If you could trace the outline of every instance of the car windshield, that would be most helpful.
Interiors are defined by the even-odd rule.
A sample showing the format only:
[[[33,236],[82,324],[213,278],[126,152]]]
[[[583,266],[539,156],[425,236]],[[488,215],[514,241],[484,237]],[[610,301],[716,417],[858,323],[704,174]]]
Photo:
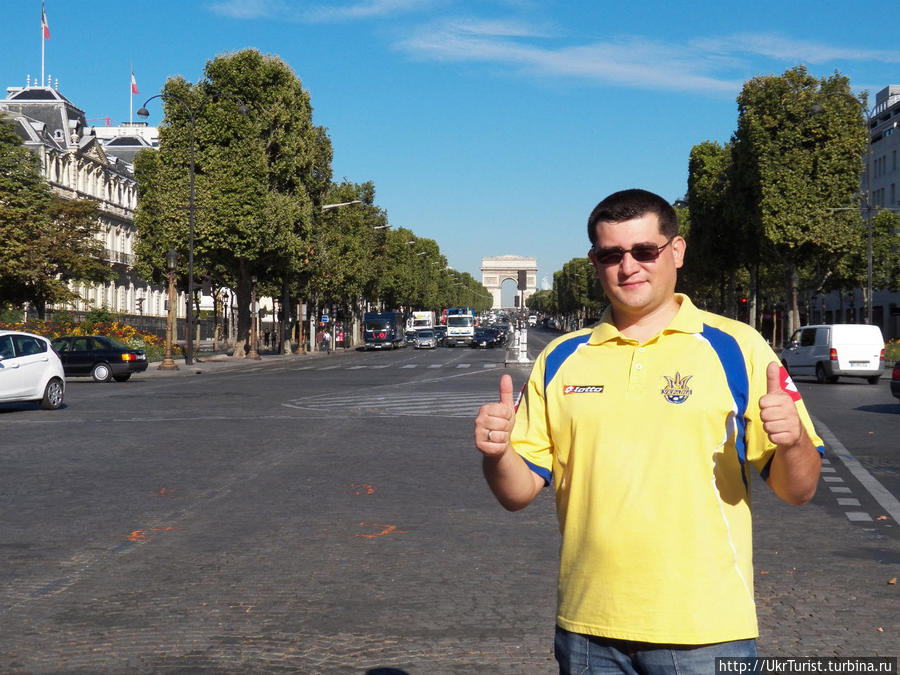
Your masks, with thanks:
[[[469,316],[448,316],[447,323],[448,327],[469,327],[473,326],[474,322],[473,317]]]
[[[420,338],[424,338],[426,339],[435,337],[434,336],[434,332],[430,330],[422,330],[418,332],[418,337]]]
[[[390,326],[390,322],[384,318],[380,320],[369,320],[365,322],[365,330],[370,331],[376,331],[387,330]]]

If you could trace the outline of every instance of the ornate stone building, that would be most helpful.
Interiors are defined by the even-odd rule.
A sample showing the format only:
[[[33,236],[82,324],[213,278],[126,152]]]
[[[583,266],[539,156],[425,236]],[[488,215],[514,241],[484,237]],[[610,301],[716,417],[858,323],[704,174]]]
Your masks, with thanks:
[[[133,168],[134,157],[140,149],[157,147],[158,129],[141,124],[97,127],[89,126],[84,113],[54,87],[28,84],[24,87],[8,87],[6,99],[0,100],[0,114],[12,121],[25,146],[39,156],[44,176],[54,193],[65,199],[88,199],[98,203],[101,225],[99,235],[104,242],[106,259],[118,277],[108,284],[71,285],[82,298],[66,309],[81,311],[104,307],[115,313],[161,317],[167,313],[167,294],[164,287],[149,284],[135,272],[133,248],[135,241],[134,212],[137,202],[137,188]],[[184,311],[184,297],[177,304],[180,317]]]

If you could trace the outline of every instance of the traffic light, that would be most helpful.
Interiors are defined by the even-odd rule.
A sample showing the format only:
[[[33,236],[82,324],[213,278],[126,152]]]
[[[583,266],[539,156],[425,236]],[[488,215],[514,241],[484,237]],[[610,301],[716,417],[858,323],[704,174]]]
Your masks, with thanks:
[[[518,279],[517,290],[522,291],[527,290],[527,270],[518,270]]]
[[[211,280],[210,276],[204,276],[201,282],[202,294],[209,296],[213,295],[212,290]]]

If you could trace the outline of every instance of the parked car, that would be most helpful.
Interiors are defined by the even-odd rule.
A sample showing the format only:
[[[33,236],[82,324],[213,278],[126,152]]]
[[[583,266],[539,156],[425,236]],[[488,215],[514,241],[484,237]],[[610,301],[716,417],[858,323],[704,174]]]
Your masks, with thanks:
[[[892,378],[890,382],[890,386],[891,392],[896,398],[900,399],[900,361],[895,362],[892,373]]]
[[[49,410],[58,409],[63,403],[65,388],[65,375],[60,359],[46,338],[29,333],[14,331],[0,330],[0,402],[10,402],[33,401],[40,403],[42,408]]]
[[[91,376],[96,382],[108,382],[111,378],[118,382],[127,381],[133,373],[145,371],[148,366],[145,350],[133,349],[110,337],[94,335],[92,336],[69,336],[56,338],[52,342],[52,347],[59,354],[66,376]]]
[[[791,376],[814,375],[819,383],[836,382],[840,376],[862,377],[872,384],[877,384],[884,368],[885,345],[878,325],[860,324],[834,324],[824,325],[804,326],[795,331],[788,347],[782,350],[781,360]]]
[[[416,331],[415,346],[417,349],[424,348],[436,348],[437,344],[437,341],[435,333],[433,329],[421,329]]]
[[[438,345],[444,345],[446,340],[447,331],[447,327],[443,325],[436,325],[434,328],[436,340]]]

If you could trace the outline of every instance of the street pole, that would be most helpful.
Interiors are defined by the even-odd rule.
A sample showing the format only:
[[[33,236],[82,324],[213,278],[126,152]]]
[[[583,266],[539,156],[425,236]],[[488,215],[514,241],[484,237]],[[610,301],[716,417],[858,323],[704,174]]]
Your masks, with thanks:
[[[257,278],[254,274],[251,278],[252,289],[251,287],[251,325],[250,348],[246,358],[251,359],[259,359],[261,358],[257,350],[258,330],[258,312],[257,289]]]

